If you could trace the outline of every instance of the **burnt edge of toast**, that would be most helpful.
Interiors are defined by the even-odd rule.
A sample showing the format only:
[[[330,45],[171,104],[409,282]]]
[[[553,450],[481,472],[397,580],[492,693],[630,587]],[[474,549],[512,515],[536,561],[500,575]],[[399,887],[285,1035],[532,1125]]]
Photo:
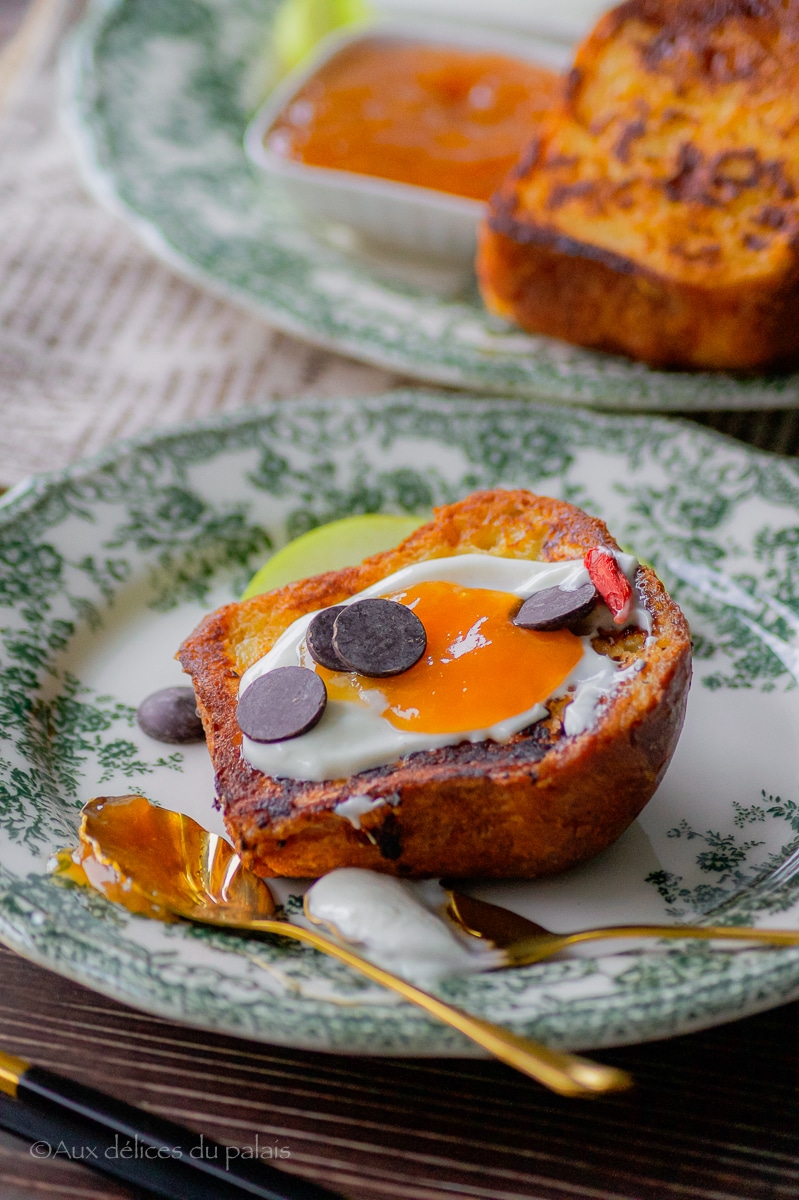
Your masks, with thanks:
[[[265,780],[252,816],[256,825],[263,828],[297,813],[297,800],[302,799],[302,812],[309,814],[331,810],[354,794],[368,794],[374,800],[400,798],[403,789],[411,783],[415,786],[433,780],[484,778],[487,772],[507,771],[532,773],[536,764],[557,744],[562,735],[559,727],[552,728],[546,717],[516,734],[506,744],[488,740],[477,743],[464,742],[428,750],[420,750],[387,764],[365,770],[341,780],[312,781],[266,776],[251,766],[253,774]],[[216,774],[217,794],[226,811],[253,800],[249,788],[232,785],[228,772]],[[237,775],[238,783],[245,782]]]
[[[680,0],[680,4],[674,4],[672,0],[625,0],[606,14],[600,21],[600,27],[603,33],[615,33],[626,21],[636,20],[646,24],[660,27],[663,44],[659,49],[662,55],[667,42],[687,30],[695,35],[697,30],[714,29],[725,21],[737,20],[756,21],[768,20],[779,21],[784,12],[778,0]]]
[[[608,250],[594,244],[581,241],[547,227],[538,225],[529,219],[521,219],[517,216],[518,208],[517,197],[500,194],[493,196],[485,219],[490,229],[507,237],[521,245],[537,245],[572,258],[580,258],[603,265],[616,274],[629,275],[647,275],[653,278],[660,278],[656,273],[646,269],[631,259]],[[525,172],[533,165],[528,159]]]

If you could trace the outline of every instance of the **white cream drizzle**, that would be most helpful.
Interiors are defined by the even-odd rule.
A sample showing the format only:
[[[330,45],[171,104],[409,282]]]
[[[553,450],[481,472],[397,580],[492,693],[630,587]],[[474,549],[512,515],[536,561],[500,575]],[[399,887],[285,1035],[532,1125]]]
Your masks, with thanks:
[[[351,796],[335,805],[334,811],[337,815],[346,817],[356,829],[361,830],[361,817],[385,805],[396,806],[400,800],[399,793],[392,793],[388,796],[375,797],[365,793],[358,793]]]
[[[501,955],[477,943],[468,948],[444,921],[422,903],[407,884],[392,877],[357,868],[338,868],[322,877],[310,887],[305,897],[306,912],[311,919],[333,930],[342,940],[359,948],[370,960],[400,976],[423,983],[451,974],[487,970],[502,964]]]
[[[258,743],[243,737],[242,755],[252,766],[270,776],[318,781],[348,777],[421,750],[433,749],[466,741],[475,743],[490,739],[501,743],[547,714],[546,704],[540,703],[490,727],[454,733],[430,734],[399,729],[380,715],[387,705],[377,686],[365,694],[370,704],[330,700],[319,724],[302,736],[276,743]],[[581,559],[549,563],[479,553],[428,560],[410,565],[343,601],[346,605],[360,599],[396,593],[424,581],[451,582],[467,587],[504,591],[525,600],[541,589],[558,586],[572,591],[590,579]],[[551,699],[573,689],[572,702],[565,711],[565,731],[571,736],[582,732],[595,723],[602,704],[639,666],[622,670],[608,657],[595,652],[589,635],[582,637],[583,657]],[[296,620],[277,641],[271,650],[247,670],[240,681],[239,696],[264,673],[285,665],[305,664],[305,633],[315,611]],[[650,633],[652,621],[634,584],[638,561],[633,555],[616,553],[614,557],[634,588],[635,603],[630,622]],[[592,630],[614,628],[610,614],[600,603],[595,610],[591,622]]]

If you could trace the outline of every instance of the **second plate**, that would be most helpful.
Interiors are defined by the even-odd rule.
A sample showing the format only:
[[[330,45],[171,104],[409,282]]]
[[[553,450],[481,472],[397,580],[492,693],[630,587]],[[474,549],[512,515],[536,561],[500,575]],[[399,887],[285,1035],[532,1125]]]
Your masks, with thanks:
[[[271,28],[278,0],[171,0],[168,5],[153,5],[150,0],[96,0],[72,46],[66,69],[68,111],[86,177],[95,194],[118,211],[156,254],[186,276],[258,314],[277,327],[334,350],[422,379],[495,393],[607,408],[661,410],[775,408],[799,404],[799,374],[740,379],[721,374],[654,371],[639,363],[523,333],[484,311],[472,273],[365,251],[343,227],[320,232],[305,225],[278,184],[262,178],[246,159],[242,143],[249,119],[265,96],[271,52]],[[551,42],[541,56],[551,64]]]

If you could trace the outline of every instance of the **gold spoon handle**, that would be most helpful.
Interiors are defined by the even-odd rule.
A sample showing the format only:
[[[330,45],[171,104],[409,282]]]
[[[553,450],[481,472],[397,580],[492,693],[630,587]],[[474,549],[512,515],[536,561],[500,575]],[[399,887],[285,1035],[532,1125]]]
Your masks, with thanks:
[[[652,936],[673,939],[687,939],[704,940],[721,939],[760,942],[776,946],[786,946],[799,945],[799,930],[775,930],[738,926],[685,926],[629,925],[588,930],[564,935],[564,940],[571,944],[592,939]]]
[[[775,946],[799,946],[799,930],[772,930],[759,928],[735,926],[687,926],[629,925],[590,929],[566,934],[532,935],[527,946],[523,938],[506,949],[509,962],[515,966],[528,965],[555,954],[569,946],[584,942],[622,938],[653,937],[675,940],[733,940],[763,943]]]
[[[240,927],[246,930],[275,934],[304,942],[346,964],[377,983],[401,996],[462,1033],[509,1066],[526,1074],[561,1095],[575,1097],[625,1090],[632,1086],[632,1079],[626,1072],[594,1063],[584,1058],[548,1048],[454,1007],[362,957],[349,948],[339,944],[313,930],[279,921],[253,919]]]

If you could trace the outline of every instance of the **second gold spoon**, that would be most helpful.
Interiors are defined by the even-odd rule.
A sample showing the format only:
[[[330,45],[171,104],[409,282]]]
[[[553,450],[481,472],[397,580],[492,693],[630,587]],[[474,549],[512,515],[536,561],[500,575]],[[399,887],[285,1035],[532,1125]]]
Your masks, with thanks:
[[[568,933],[555,933],[524,917],[501,907],[446,888],[449,895],[448,914],[463,931],[489,942],[504,954],[506,966],[528,965],[541,961],[573,945],[596,940],[649,937],[677,940],[731,940],[762,943],[774,946],[799,946],[799,930],[773,930],[737,926],[653,925],[649,924],[596,927]]]
[[[464,1034],[495,1057],[564,1096],[587,1096],[627,1089],[633,1083],[628,1073],[551,1049],[463,1011],[387,971],[323,934],[276,917],[274,900],[265,881],[244,868],[229,843],[182,814],[154,806],[142,796],[96,798],[84,806],[78,850],[59,854],[57,873],[80,883],[86,883],[131,911],[166,921],[182,919],[237,932],[275,934],[301,941],[342,962]]]

